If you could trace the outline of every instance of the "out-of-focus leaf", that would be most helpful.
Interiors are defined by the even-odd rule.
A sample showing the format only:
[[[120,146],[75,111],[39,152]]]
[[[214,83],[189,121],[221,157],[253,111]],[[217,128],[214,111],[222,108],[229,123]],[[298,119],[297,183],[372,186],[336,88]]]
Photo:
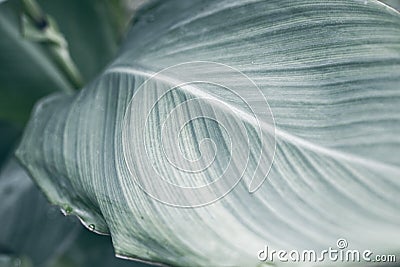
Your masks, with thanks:
[[[54,65],[52,61],[39,45],[25,39],[21,36],[19,23],[21,8],[16,1],[9,1],[0,5],[0,33],[2,37],[0,41],[0,90],[1,94],[0,101],[0,118],[21,123],[25,122],[34,103],[40,98],[54,91],[70,90],[70,86]],[[53,16],[67,40],[73,59],[86,80],[89,80],[103,68],[115,53],[122,29],[118,28],[125,24],[115,22],[125,16],[119,13],[120,0],[111,2],[104,0],[99,1],[95,0],[73,0],[71,1],[39,1],[43,8],[44,12]]]
[[[14,128],[23,128],[24,124],[28,118],[32,107],[37,100],[55,91],[69,91],[73,88],[56,66],[48,52],[39,44],[21,37],[20,24],[22,8],[16,0],[1,3],[0,9],[0,110],[1,132],[2,137],[0,143],[0,166],[5,155],[14,144],[12,141],[19,138],[19,133],[15,133]],[[74,0],[72,1],[41,1],[46,13],[51,13],[65,33],[73,57],[84,76],[88,80],[104,67],[111,58],[116,49],[118,41],[125,25],[127,16],[123,15],[121,1],[112,1]],[[5,129],[6,124],[14,126]]]
[[[23,130],[19,127],[10,123],[3,121],[0,120],[0,169],[2,168],[2,164],[9,156],[12,152],[15,143],[19,137],[22,131]]]
[[[143,263],[130,261],[117,258],[115,256],[110,237],[109,236],[95,235],[85,229],[83,229],[73,244],[57,259],[48,267],[85,267],[89,266],[108,267],[148,267],[153,266]]]
[[[259,264],[256,253],[266,245],[275,250],[312,249],[319,251],[334,246],[337,239],[344,236],[353,249],[368,249],[378,253],[400,250],[399,176],[400,172],[400,14],[377,1],[337,0],[283,0],[249,1],[162,1],[146,11],[134,25],[118,57],[103,75],[74,96],[54,95],[41,102],[36,108],[17,154],[48,198],[60,206],[68,204],[87,227],[99,233],[110,233],[117,254],[183,266],[255,266]],[[254,80],[268,101],[274,115],[276,127],[276,156],[267,181],[256,193],[250,195],[244,183],[239,183],[232,192],[214,204],[194,209],[172,207],[151,199],[135,181],[139,178],[155,184],[154,170],[140,163],[150,162],[172,183],[190,180],[192,174],[170,165],[164,155],[166,146],[175,159],[184,151],[195,158],[207,153],[199,147],[203,138],[213,137],[224,158],[216,157],[211,168],[198,175],[205,179],[217,178],[228,158],[233,165],[241,166],[243,155],[229,155],[228,136],[241,141],[234,145],[245,151],[247,138],[255,148],[260,141],[257,135],[246,135],[238,126],[245,121],[250,133],[255,126],[246,119],[252,114],[235,98],[230,98],[222,88],[203,88],[198,85],[177,87],[158,102],[159,90],[170,88],[170,81],[181,79],[179,73],[149,81],[139,90],[140,86],[157,71],[187,61],[215,61],[237,68]],[[176,140],[161,141],[163,121],[172,110],[187,101],[205,98],[202,104],[187,105],[173,120],[173,125],[179,128],[182,121],[189,121],[190,130],[181,132],[178,146],[170,147]],[[222,127],[206,120],[190,120],[210,110],[222,113],[233,129],[226,134]],[[144,128],[141,120],[129,117],[155,104]],[[143,138],[122,139],[125,128],[148,132]],[[142,92],[141,101],[130,110],[130,101],[136,92]],[[260,97],[248,98],[248,105],[253,108],[260,108]],[[210,70],[209,77],[224,80],[225,73]],[[250,94],[251,89],[238,83],[238,92]],[[250,159],[247,168],[254,170],[257,161]],[[195,199],[203,196],[192,194],[177,197]],[[150,149],[148,153],[137,150],[144,144]],[[251,173],[244,172],[243,181],[251,180]],[[133,166],[128,165],[132,157],[137,159]],[[261,151],[270,151],[273,147],[264,146]],[[216,105],[212,99],[218,99],[222,105]],[[267,126],[262,131],[272,134]],[[165,191],[165,196],[172,197],[171,192]],[[225,82],[233,81],[225,77]]]
[[[8,1],[0,6],[0,36],[3,36],[0,40],[0,119],[15,123],[19,123],[22,126],[29,116],[31,108],[38,99],[55,91],[62,90],[69,90],[70,87],[48,57],[38,45],[24,39],[20,33],[18,12],[12,1]]]
[[[109,267],[148,266],[116,258],[109,237],[93,235],[86,229],[82,227],[74,217],[64,217],[57,207],[50,205],[33,183],[21,166],[14,160],[10,160],[0,174],[0,217],[1,221],[0,236],[0,266],[9,266],[16,267],[31,266],[30,261],[34,266],[51,267],[83,267],[90,266]],[[66,206],[62,207],[68,210]]]
[[[43,266],[64,251],[74,240],[81,227],[76,221],[71,218],[66,219],[56,206],[50,206],[40,191],[39,191],[25,172],[15,160],[11,160],[5,166],[0,175],[0,193],[1,197],[0,210],[1,225],[0,234],[0,243],[2,247],[6,247],[17,255],[23,255],[29,257],[35,266]]]
[[[11,151],[16,141],[20,136],[20,132],[29,116],[32,107],[38,99],[55,91],[62,90],[70,90],[70,87],[48,57],[38,45],[24,39],[20,34],[18,6],[15,1],[8,1],[0,4],[0,109],[0,167],[3,163],[3,161]]]

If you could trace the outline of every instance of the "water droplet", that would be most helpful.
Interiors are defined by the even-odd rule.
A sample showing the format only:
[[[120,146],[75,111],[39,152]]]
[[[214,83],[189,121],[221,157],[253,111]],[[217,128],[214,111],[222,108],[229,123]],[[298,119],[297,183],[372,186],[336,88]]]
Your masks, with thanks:
[[[95,225],[93,224],[89,224],[89,228],[92,232],[93,231],[95,230]]]
[[[66,205],[65,204],[64,209],[67,214],[70,214],[73,210],[73,208],[68,205]]]
[[[251,61],[251,64],[255,64],[255,61]]]

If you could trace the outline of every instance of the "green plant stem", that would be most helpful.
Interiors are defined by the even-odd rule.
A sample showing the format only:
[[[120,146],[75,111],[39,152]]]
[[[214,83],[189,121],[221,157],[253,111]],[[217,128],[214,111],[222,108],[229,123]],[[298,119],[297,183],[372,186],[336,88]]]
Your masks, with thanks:
[[[68,52],[68,50],[64,49],[60,49],[59,47],[55,46],[49,46],[49,50],[56,63],[69,81],[75,90],[76,89],[80,89],[83,85],[83,80],[81,75],[79,71],[73,61]]]
[[[44,44],[55,63],[74,89],[80,89],[83,85],[83,79],[78,68],[76,66],[70,55],[67,42],[54,21],[47,15],[43,11],[39,5],[35,0],[22,0],[25,14],[31,21],[36,32],[34,39]]]

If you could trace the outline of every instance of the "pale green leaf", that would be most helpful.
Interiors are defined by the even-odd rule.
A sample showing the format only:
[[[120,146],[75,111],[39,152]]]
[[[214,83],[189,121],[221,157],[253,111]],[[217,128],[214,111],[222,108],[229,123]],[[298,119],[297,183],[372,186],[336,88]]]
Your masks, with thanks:
[[[339,0],[249,1],[175,1],[161,2],[144,11],[132,28],[118,57],[104,73],[75,96],[55,95],[39,103],[17,152],[18,157],[29,170],[40,187],[52,202],[61,206],[68,204],[87,227],[98,233],[110,233],[116,253],[124,257],[139,258],[181,266],[255,266],[259,264],[256,253],[266,245],[273,249],[314,249],[318,251],[335,246],[337,238],[346,238],[352,248],[369,249],[376,253],[398,253],[400,249],[400,200],[398,196],[400,185],[400,15],[395,10],[376,1]],[[197,194],[175,194],[166,187],[158,187],[158,174],[171,183],[187,186],[211,181],[225,171],[227,164],[239,170],[229,172],[241,177],[240,169],[245,164],[242,181],[225,197],[209,205],[195,208],[179,208],[156,201],[140,188],[138,181],[145,181],[147,190],[153,186],[169,200],[196,202],[208,196]],[[256,83],[267,100],[275,120],[276,130],[257,91],[218,68],[205,69],[205,61],[219,62],[240,70]],[[202,79],[219,80],[246,97],[247,107],[237,96],[218,86],[194,84],[178,86],[156,101],[171,85],[171,81],[185,81],[199,74]],[[271,156],[275,143],[270,141],[276,135],[276,153],[268,178],[255,193],[249,194],[253,172],[259,176],[268,172],[269,164],[256,165],[261,155]],[[177,138],[163,139],[163,124],[175,107],[170,125],[179,128],[190,119]],[[187,61],[196,61],[198,65],[181,65],[180,71],[167,71],[145,83],[147,79],[162,69]],[[212,164],[204,173],[196,170],[212,156],[213,149],[218,149]],[[194,161],[196,171],[181,171],[179,164]],[[252,117],[250,107],[261,120],[261,136]],[[213,113],[226,125],[204,118]],[[176,162],[166,159],[164,153],[170,153]],[[149,115],[143,112],[154,105]],[[142,97],[131,100],[134,93]],[[193,172],[198,180],[191,180]]]

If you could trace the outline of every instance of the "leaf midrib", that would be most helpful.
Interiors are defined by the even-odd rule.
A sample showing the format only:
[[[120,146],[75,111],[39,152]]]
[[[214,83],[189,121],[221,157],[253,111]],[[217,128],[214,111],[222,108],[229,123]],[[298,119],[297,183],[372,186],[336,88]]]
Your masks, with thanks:
[[[248,123],[269,132],[275,131],[275,137],[279,138],[284,141],[297,145],[311,151],[322,154],[335,159],[341,159],[345,161],[355,163],[367,167],[368,169],[372,169],[380,171],[386,171],[400,174],[400,167],[390,164],[381,162],[354,154],[345,152],[317,144],[297,136],[277,127],[273,119],[274,125],[271,125],[265,122],[261,121],[258,127],[257,119],[252,116],[246,111],[237,108],[226,102],[226,106],[216,106],[217,108],[235,111],[238,116]],[[161,82],[176,84],[182,84],[186,83],[177,79],[164,76],[161,74],[144,70],[137,69],[130,67],[112,67],[104,72],[104,75],[116,73],[117,74],[130,74],[136,76],[142,76],[146,78],[146,80],[143,84],[147,82],[151,78],[159,80]],[[180,87],[180,89],[188,93],[202,98],[209,99],[218,100],[216,97],[206,92],[195,86],[190,85],[188,86]],[[215,105],[216,101],[210,101],[210,105]]]

